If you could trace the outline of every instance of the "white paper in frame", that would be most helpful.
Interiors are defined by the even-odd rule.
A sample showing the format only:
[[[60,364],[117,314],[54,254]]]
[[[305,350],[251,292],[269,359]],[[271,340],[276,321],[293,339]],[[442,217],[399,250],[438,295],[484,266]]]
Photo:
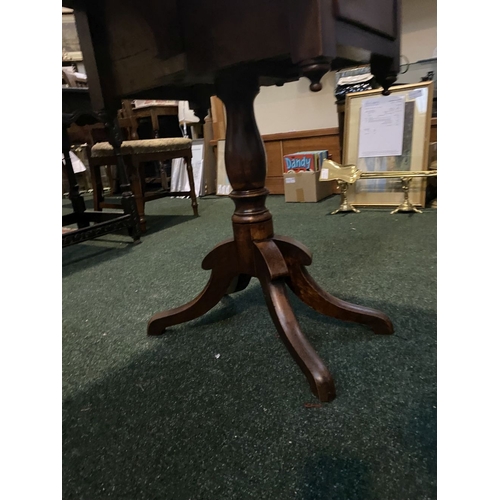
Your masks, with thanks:
[[[363,172],[390,171],[402,172],[427,170],[432,109],[433,81],[427,81],[414,84],[396,86],[392,87],[390,96],[403,96],[405,101],[402,154],[397,156],[382,156],[367,158],[359,156],[360,126],[362,105],[365,100],[376,98],[383,99],[382,89],[371,90],[357,93],[347,94],[345,108],[343,159],[343,164],[354,164]],[[397,179],[360,179],[348,189],[348,199],[352,205],[363,206],[398,206],[403,200],[403,192],[401,188],[401,182]],[[423,206],[425,202],[425,180],[421,178],[414,178],[410,184],[410,201],[417,206]]]

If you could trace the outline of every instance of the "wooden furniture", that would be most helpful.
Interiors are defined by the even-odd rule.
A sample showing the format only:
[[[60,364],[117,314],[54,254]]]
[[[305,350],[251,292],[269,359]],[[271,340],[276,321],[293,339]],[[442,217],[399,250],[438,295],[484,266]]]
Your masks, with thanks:
[[[259,0],[220,0],[216,2],[205,0],[146,0],[142,2],[122,2],[118,0],[64,0],[64,6],[73,7],[94,105],[99,109],[112,110],[118,98],[138,98],[188,100],[202,121],[210,104],[210,97],[215,94],[224,102],[227,118],[225,157],[235,210],[232,219],[234,237],[222,242],[204,258],[201,267],[212,272],[209,282],[199,296],[186,305],[154,315],[147,326],[149,335],[159,335],[170,326],[194,319],[214,307],[225,294],[243,290],[253,276],[258,278],[262,286],[270,314],[282,339],[309,382],[312,392],[323,402],[335,398],[335,386],[330,372],[302,333],[286,294],[287,286],[303,301],[319,312],[339,319],[367,324],[377,334],[391,334],[393,327],[388,317],[381,312],[342,301],[323,291],[308,274],[306,268],[311,262],[311,254],[303,245],[287,237],[274,235],[272,217],[265,205],[266,156],[254,116],[253,101],[261,85],[282,84],[306,75],[311,81],[310,90],[321,90],[320,78],[330,70],[362,62],[370,62],[372,72],[383,85],[385,94],[396,79],[399,65],[400,25],[401,6],[399,0],[298,0],[294,2]]]
[[[163,106],[155,105],[151,105],[138,108],[131,108],[130,111],[131,115],[129,115],[137,120],[144,118],[147,118],[151,120],[153,132],[153,136],[156,138],[160,138],[160,130],[159,117],[164,116],[178,116],[178,106],[174,105],[167,105]]]
[[[134,107],[133,100],[126,99],[122,101],[122,106],[118,114],[119,119],[125,119],[130,121],[132,125],[129,134],[129,138],[133,140],[139,139],[137,132],[140,119],[150,119],[153,133],[151,138],[160,138],[160,130],[159,117],[164,116],[178,116],[178,106],[173,104],[164,105],[154,104],[146,105],[139,107]]]
[[[78,228],[73,231],[64,231],[62,235],[62,246],[64,247],[78,243],[122,229],[127,228],[134,242],[140,242],[139,218],[136,207],[135,201],[131,192],[126,171],[122,168],[120,169],[121,189],[122,193],[121,202],[122,213],[109,213],[88,211],[85,206],[85,202],[79,191],[79,186],[74,172],[69,153],[70,145],[67,130],[72,123],[79,125],[90,125],[97,122],[100,118],[91,108],[87,89],[77,88],[62,88],[62,149],[64,157],[63,167],[66,173],[70,187],[69,195],[72,205],[73,213],[62,216],[62,223],[63,227],[76,223]]]
[[[131,181],[131,186],[137,205],[140,222],[141,231],[146,232],[145,203],[159,198],[179,196],[190,196],[194,215],[198,217],[198,207],[191,161],[192,154],[191,149],[191,140],[187,138],[168,138],[166,139],[136,140],[124,141],[121,146],[121,153]],[[172,192],[164,188],[148,191],[143,167],[146,162],[164,162],[175,158],[183,158],[186,166],[190,188],[188,192]],[[117,165],[117,159],[110,143],[97,143],[91,148],[89,159],[93,189],[94,210],[100,211],[104,208],[117,208],[117,204],[105,201],[101,177],[101,165]]]
[[[154,133],[148,138],[159,137],[159,122],[158,118],[161,116],[177,116],[177,111],[178,107],[175,105],[161,106],[149,106],[137,109],[133,107],[132,101],[124,99],[121,103],[121,107],[118,111],[117,117],[119,125],[126,140],[139,140],[138,130],[140,119],[150,119]],[[76,127],[74,123],[69,129],[69,134],[71,142],[85,143],[91,147],[97,142],[101,142],[106,137],[105,128],[103,123],[98,122],[91,126],[83,127]],[[103,207],[96,201],[97,197],[102,198],[102,188],[103,184],[102,179],[103,174],[102,169],[95,169],[91,169],[92,179],[89,179],[89,183],[101,189],[97,194],[94,188],[94,210],[99,210]],[[119,193],[119,180],[113,165],[104,163],[107,186],[111,187],[112,193]],[[149,193],[142,182],[142,191],[145,195],[146,201],[158,198],[158,191],[156,188],[155,193]],[[90,157],[90,148],[87,152],[88,159]],[[155,197],[147,197],[148,194],[155,195]],[[143,219],[142,226],[145,229],[145,223]],[[144,181],[144,174],[139,177]],[[191,192],[186,192],[185,195],[191,195]],[[138,200],[138,209],[141,206]],[[158,170],[162,165],[158,164]],[[131,176],[133,171],[128,172]]]
[[[181,196],[190,196],[194,216],[198,216],[198,207],[191,161],[192,156],[190,139],[182,138],[159,138],[159,116],[177,116],[178,106],[159,106],[153,105],[137,109],[133,107],[131,100],[126,99],[121,101],[121,108],[118,113],[118,118],[121,128],[126,128],[127,134],[130,139],[122,143],[121,151],[130,177],[140,219],[141,232],[145,232],[147,228],[145,213],[145,203],[159,198]],[[149,188],[146,181],[145,168],[147,162],[154,162],[160,170],[162,163],[176,158],[183,158],[187,171],[190,191],[174,192],[170,190],[165,186]],[[108,143],[98,143],[89,148],[88,156],[90,166],[93,189],[94,210],[99,211],[105,208],[116,208],[117,204],[105,200],[101,174],[101,166],[108,166],[108,177],[111,165],[115,165],[116,158],[111,147]],[[151,118],[154,138],[140,140],[137,132],[140,118]]]

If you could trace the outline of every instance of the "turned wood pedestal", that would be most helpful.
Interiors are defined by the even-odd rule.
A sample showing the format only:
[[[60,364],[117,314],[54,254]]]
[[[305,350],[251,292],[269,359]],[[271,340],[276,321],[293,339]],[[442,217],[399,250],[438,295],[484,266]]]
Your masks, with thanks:
[[[202,261],[202,268],[211,271],[210,279],[202,292],[192,301],[180,307],[156,314],[148,321],[148,335],[160,335],[169,327],[197,318],[212,309],[224,295],[244,290],[252,277],[259,278],[271,317],[285,345],[305,375],[315,396],[321,401],[332,401],[335,397],[335,386],[332,376],[301,330],[287,296],[287,287],[309,306],[320,313],[342,320],[365,324],[377,334],[393,334],[393,327],[389,318],[382,312],[349,303],[332,296],[320,288],[305,268],[312,263],[311,254],[305,246],[289,237],[274,235],[272,216],[264,204],[268,191],[265,187],[266,169],[266,159],[263,145],[255,120],[253,102],[259,91],[258,76],[244,70],[231,72],[215,81],[218,96],[225,104],[227,115],[227,126],[225,156],[228,177],[233,189],[230,196],[236,206],[232,219],[234,237],[219,244]]]

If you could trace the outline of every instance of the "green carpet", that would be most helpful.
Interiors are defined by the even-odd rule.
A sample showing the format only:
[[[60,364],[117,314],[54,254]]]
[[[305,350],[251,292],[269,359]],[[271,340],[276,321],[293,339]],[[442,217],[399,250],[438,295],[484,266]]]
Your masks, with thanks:
[[[163,199],[148,203],[145,210],[151,229],[139,245],[132,245],[128,235],[111,235],[63,249],[63,498],[89,500],[107,499],[218,500],[270,499],[331,500],[420,500],[436,498],[436,210],[426,209],[423,214],[390,214],[388,209],[364,209],[361,214],[328,215],[340,202],[338,197],[310,204],[289,204],[280,196],[270,196],[267,205],[273,213],[275,232],[296,238],[313,252],[312,277],[330,293],[346,300],[384,310],[395,324],[394,336],[377,336],[365,327],[323,317],[289,295],[302,328],[336,380],[337,400],[318,405],[303,375],[276,334],[256,279],[243,291],[227,298],[203,318],[171,328],[163,337],[147,338],[146,323],[154,313],[182,304],[199,294],[209,275],[201,269],[201,259],[220,241],[230,236],[233,205],[229,198],[200,198],[200,218],[193,218],[189,200]],[[69,208],[68,200],[63,200],[63,212]]]

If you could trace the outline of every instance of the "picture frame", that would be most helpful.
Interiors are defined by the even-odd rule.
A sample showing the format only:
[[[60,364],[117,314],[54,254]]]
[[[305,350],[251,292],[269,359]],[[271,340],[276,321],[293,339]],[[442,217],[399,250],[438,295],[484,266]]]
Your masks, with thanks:
[[[361,172],[381,172],[390,171],[393,176],[396,171],[402,175],[409,171],[428,171],[428,161],[431,121],[432,115],[433,81],[425,81],[420,83],[392,86],[390,96],[382,96],[382,89],[371,90],[355,93],[347,94],[345,105],[344,140],[343,145],[343,165],[355,164]],[[402,138],[399,142],[401,154],[367,156],[365,143],[367,142],[367,112],[368,106],[388,103],[381,100],[391,97],[400,105],[401,115],[395,118],[398,131],[402,132]],[[400,205],[403,195],[399,178],[362,178],[348,188],[347,195],[352,206],[396,207]],[[413,204],[420,207],[425,206],[425,178],[414,178],[410,184],[410,198]],[[385,128],[380,121],[374,120],[370,127],[373,127],[372,133],[384,133],[395,129]],[[399,117],[403,117],[403,124],[401,128]]]

